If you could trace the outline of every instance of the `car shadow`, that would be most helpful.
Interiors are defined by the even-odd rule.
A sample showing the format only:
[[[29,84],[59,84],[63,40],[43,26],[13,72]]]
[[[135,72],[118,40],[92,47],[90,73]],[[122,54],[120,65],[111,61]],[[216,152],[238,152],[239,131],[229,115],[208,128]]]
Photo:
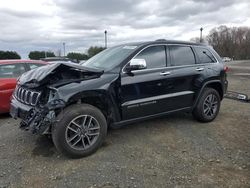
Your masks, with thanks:
[[[32,155],[35,156],[49,157],[53,156],[53,155],[55,152],[55,150],[52,139],[50,137],[46,136],[39,136],[36,140],[35,146],[36,145],[32,152]]]
[[[11,117],[9,113],[2,113],[4,114],[0,114],[0,119],[7,119]]]

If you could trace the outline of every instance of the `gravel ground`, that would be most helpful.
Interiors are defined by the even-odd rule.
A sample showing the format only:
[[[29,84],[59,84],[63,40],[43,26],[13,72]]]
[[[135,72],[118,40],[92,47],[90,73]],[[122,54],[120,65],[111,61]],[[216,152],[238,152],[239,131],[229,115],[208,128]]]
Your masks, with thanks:
[[[110,130],[104,144],[96,153],[89,157],[75,160],[66,158],[58,153],[49,138],[33,135],[29,132],[19,130],[17,121],[12,119],[7,115],[0,116],[0,187],[103,187],[107,188],[118,187],[144,187],[148,188],[161,187],[250,187],[250,103],[243,103],[235,100],[223,99],[221,110],[216,120],[207,124],[200,123],[192,119],[190,114],[182,113],[174,114],[161,118],[134,124],[115,130]],[[229,63],[230,71],[228,78],[230,84],[228,90],[239,91],[250,95],[250,61]]]

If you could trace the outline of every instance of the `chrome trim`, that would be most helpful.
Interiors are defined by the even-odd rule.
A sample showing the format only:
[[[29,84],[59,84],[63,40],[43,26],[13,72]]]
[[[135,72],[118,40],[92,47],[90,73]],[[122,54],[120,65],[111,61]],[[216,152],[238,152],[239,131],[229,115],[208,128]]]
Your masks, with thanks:
[[[168,71],[169,72],[161,72],[160,75],[163,76],[170,75],[172,73]]]
[[[32,99],[34,94],[32,91],[30,97],[29,101],[30,105],[32,103]]]
[[[161,95],[152,97],[145,98],[139,99],[128,101],[122,104],[122,106],[127,106],[136,104],[141,103],[149,102],[150,101],[159,100],[167,98],[175,97],[183,95],[187,95],[195,93],[192,91],[181,91],[183,92],[178,92],[174,93]]]
[[[16,92],[14,93],[14,97],[20,102],[25,104],[34,106],[38,103],[41,93],[39,92],[28,89],[18,86],[17,85]]]
[[[208,63],[196,64],[196,63],[192,65],[188,65],[174,66],[168,66],[155,68],[138,70],[131,71],[132,73],[144,71],[156,70],[158,69],[173,68],[177,67],[181,68],[188,67],[197,66],[201,66],[219,63],[218,59],[216,57],[212,51],[208,48],[206,48],[202,46],[197,46],[203,48],[207,50],[212,54],[216,61],[217,62],[212,63]],[[123,66],[122,71],[123,74],[127,74],[126,73],[124,70],[125,68],[132,59],[134,58],[140,53],[144,50],[148,48],[148,47],[157,46],[168,46],[177,45],[182,46],[195,47],[195,45],[179,44],[152,44],[147,46],[142,49],[135,55]],[[196,57],[196,55],[194,52],[194,56]]]
[[[203,71],[205,69],[202,67],[198,67],[194,70],[199,71]]]
[[[24,102],[24,91],[25,91],[22,87],[21,89],[21,94],[20,101],[23,102]]]

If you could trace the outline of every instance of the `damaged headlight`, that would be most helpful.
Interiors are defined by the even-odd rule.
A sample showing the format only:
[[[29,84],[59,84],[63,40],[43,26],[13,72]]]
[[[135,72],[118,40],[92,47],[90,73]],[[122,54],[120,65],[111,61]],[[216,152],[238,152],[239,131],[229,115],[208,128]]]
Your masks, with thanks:
[[[53,88],[48,88],[50,89],[49,98],[48,102],[46,106],[50,109],[61,108],[65,106],[65,102],[61,99],[60,100],[57,92],[57,89]]]
[[[59,99],[54,99],[56,100],[49,101],[48,106],[50,108],[60,108],[65,106],[65,102],[63,100]]]

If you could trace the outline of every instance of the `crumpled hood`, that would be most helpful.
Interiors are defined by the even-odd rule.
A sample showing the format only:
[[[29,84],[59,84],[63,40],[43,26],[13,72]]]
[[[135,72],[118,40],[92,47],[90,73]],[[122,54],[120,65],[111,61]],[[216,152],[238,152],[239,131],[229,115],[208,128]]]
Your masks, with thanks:
[[[83,79],[87,77],[89,75],[100,75],[104,72],[102,70],[89,68],[85,67],[84,66],[72,63],[52,63],[54,64],[49,64],[45,66],[39,67],[23,74],[18,80],[18,84],[22,85],[29,84],[33,84],[35,88],[36,87],[49,80],[53,82],[53,79],[58,79],[58,81],[79,79]]]

